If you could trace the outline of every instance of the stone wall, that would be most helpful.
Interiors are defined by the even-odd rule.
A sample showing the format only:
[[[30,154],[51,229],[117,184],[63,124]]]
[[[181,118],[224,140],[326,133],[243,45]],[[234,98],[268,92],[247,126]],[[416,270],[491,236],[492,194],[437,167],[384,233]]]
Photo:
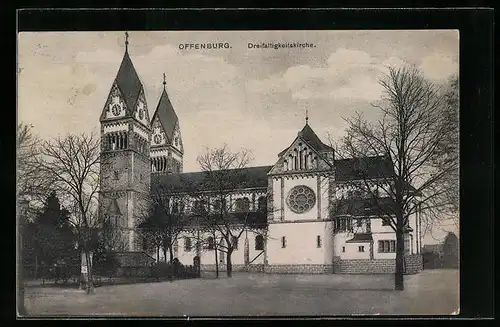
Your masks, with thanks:
[[[252,264],[247,266],[243,264],[233,264],[232,267],[232,271],[235,272],[264,272],[264,265],[262,264]],[[208,271],[212,272],[216,271],[216,267],[215,264],[202,264],[201,267],[201,271]],[[219,267],[219,272],[225,272],[226,270],[226,265],[224,264],[219,264],[218,269]]]
[[[334,257],[333,272],[335,274],[389,274],[395,272],[395,259],[374,259],[370,260],[362,259],[350,259],[342,260],[338,257]],[[419,273],[422,269],[422,256],[414,254],[405,256],[405,261],[406,269],[405,274],[414,274]]]
[[[317,264],[298,264],[296,265],[267,265],[263,268],[265,273],[288,274],[331,274],[333,271],[333,265]]]
[[[345,260],[335,257],[333,265],[317,264],[276,265],[271,265],[255,264],[247,266],[240,264],[233,264],[233,272],[260,272],[274,274],[365,274],[391,274],[395,272],[395,259],[351,259]],[[410,255],[405,257],[406,265],[406,269],[405,274],[415,274],[420,272],[423,268],[421,255]],[[215,264],[206,264],[201,266],[201,271],[215,271]],[[226,272],[226,264],[219,264],[219,272]]]
[[[416,274],[422,271],[423,269],[423,258],[421,254],[416,254],[412,255],[409,255],[405,256],[406,270],[406,274]]]

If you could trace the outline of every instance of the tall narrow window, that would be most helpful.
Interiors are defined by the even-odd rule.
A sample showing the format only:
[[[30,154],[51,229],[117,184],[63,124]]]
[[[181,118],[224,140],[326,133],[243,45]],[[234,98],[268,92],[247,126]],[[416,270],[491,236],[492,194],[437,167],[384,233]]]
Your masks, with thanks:
[[[221,201],[219,199],[215,199],[213,205],[213,209],[214,213],[220,213],[221,211]]]
[[[358,249],[359,252],[364,252],[364,246],[359,246]]]
[[[261,235],[257,235],[255,239],[255,250],[260,250],[260,251],[264,250],[264,237]]]
[[[245,212],[248,212],[250,209],[250,202],[248,198],[246,197],[244,198],[243,199],[243,210],[241,211]]]
[[[191,241],[192,240],[188,237],[184,237],[184,250],[187,252],[191,251],[192,246]]]
[[[232,244],[233,250],[237,250],[238,248],[238,237],[234,236],[232,238]]]
[[[321,236],[319,235],[317,235],[316,242],[317,248],[321,248],[322,244],[321,241]]]
[[[179,243],[178,245],[178,240],[177,238],[174,242],[173,250],[174,254],[174,256],[178,257],[176,256],[178,256],[178,251]]]
[[[281,246],[282,248],[286,248],[286,239],[284,235],[281,240]]]
[[[261,212],[265,212],[267,207],[267,198],[264,196],[262,196],[258,198],[258,210]]]
[[[210,237],[207,238],[207,247],[205,247],[209,250],[213,250],[215,246],[214,242],[214,238],[210,236]]]

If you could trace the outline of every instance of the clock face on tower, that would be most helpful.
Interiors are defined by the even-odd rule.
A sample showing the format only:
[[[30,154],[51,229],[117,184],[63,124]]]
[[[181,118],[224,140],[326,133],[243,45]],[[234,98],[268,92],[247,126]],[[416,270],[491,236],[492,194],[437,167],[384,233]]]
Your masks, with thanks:
[[[156,136],[155,134],[153,138],[155,143],[156,144],[160,144],[162,140],[162,138],[160,134],[156,134]]]
[[[118,116],[121,112],[121,107],[118,103],[114,103],[116,104],[113,104],[111,109],[114,116]]]

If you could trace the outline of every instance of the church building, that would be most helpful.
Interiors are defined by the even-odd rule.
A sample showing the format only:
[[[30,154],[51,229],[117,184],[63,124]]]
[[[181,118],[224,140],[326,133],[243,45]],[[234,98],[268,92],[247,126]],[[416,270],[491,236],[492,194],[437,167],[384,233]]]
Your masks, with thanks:
[[[246,230],[233,240],[235,249],[231,256],[233,271],[255,271],[269,273],[389,273],[395,270],[396,234],[369,200],[354,187],[357,177],[354,167],[360,164],[360,159],[337,159],[333,149],[318,138],[307,118],[305,124],[299,128],[297,135],[277,156],[276,161],[267,166],[242,168],[248,181],[240,188],[233,190],[226,199],[235,212],[265,212],[264,220],[258,227]],[[123,232],[127,252],[143,251],[143,246],[137,234],[136,225],[155,185],[180,186],[181,181],[190,181],[192,186],[203,177],[204,172],[183,173],[183,156],[185,148],[189,152],[189,144],[183,144],[179,119],[167,93],[164,74],[163,91],[151,117],[143,86],[130,57],[127,36],[124,55],[100,117],[101,132],[100,215],[113,222],[115,227]],[[182,233],[175,243],[175,256],[182,264],[191,265],[195,257],[199,257],[204,270],[214,269],[216,247],[212,235],[196,235],[208,241],[203,249],[196,248],[192,233]],[[417,273],[422,269],[420,212],[411,216],[405,229],[405,273]],[[392,173],[392,164],[384,157],[362,158],[369,167],[369,178],[381,179]],[[220,270],[225,270],[225,252],[221,251],[217,255]],[[197,205],[193,202],[182,209],[188,214]]]

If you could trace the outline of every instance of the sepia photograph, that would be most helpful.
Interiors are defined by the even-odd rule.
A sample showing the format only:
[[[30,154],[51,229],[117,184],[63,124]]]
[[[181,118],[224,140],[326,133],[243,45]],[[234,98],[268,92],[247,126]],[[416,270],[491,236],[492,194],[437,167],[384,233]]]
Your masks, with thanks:
[[[456,315],[460,313],[459,204],[459,30],[327,30],[149,31],[139,30],[18,32],[17,40],[17,230],[19,241],[17,252],[17,311],[19,317],[284,317],[297,316]]]

